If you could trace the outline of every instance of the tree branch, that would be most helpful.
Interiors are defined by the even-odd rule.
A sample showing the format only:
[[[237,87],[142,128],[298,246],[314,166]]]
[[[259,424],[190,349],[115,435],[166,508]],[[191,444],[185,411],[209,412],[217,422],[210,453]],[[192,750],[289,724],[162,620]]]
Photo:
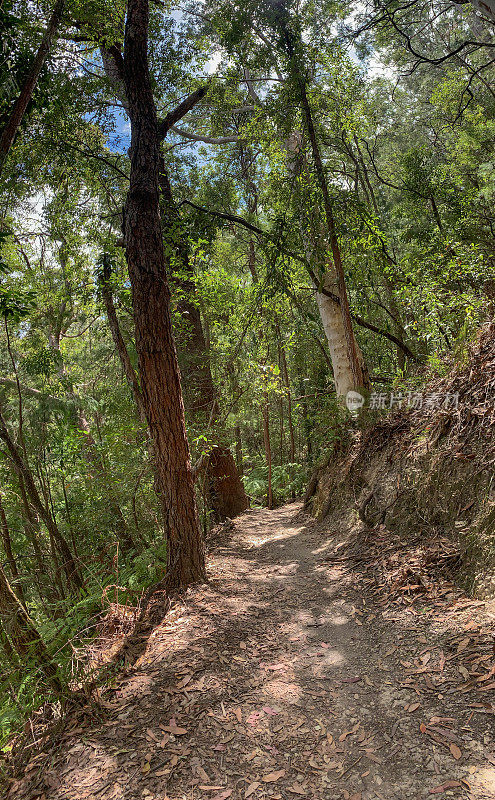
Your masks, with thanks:
[[[195,134],[173,125],[169,127],[173,132],[185,138],[195,141],[210,144],[222,144],[231,143],[239,141],[239,137],[235,135],[224,137],[212,137],[202,134]]]
[[[38,82],[41,72],[51,48],[53,40],[59,27],[65,7],[65,0],[57,0],[41,42],[25,82],[0,136],[0,173],[4,165],[6,159]]]
[[[170,129],[192,109],[198,102],[204,98],[208,91],[211,81],[209,80],[206,84],[198,88],[187,97],[173,110],[167,113],[165,117],[158,122],[158,134],[160,139],[164,139]]]
[[[178,206],[185,204],[197,210],[240,225],[250,231],[269,239],[272,239],[272,235],[251,224],[239,216],[207,209],[196,204],[188,200],[183,200]],[[351,318],[361,327],[363,327],[387,339],[392,342],[404,352],[407,357],[416,362],[420,362],[418,358],[410,349],[406,344],[393,334],[368,322],[354,312],[351,312]],[[311,268],[306,259],[291,251],[285,249],[276,244],[280,252],[304,264],[314,284],[316,290],[333,300],[336,303],[340,305],[340,298],[335,294],[323,288],[319,289],[319,282],[317,276]]]
[[[22,394],[32,397],[54,408],[65,411],[70,406],[70,402],[52,395],[46,394],[41,391],[21,384],[20,387]],[[7,378],[0,378],[0,385],[8,388],[17,389],[17,384],[15,380]]]

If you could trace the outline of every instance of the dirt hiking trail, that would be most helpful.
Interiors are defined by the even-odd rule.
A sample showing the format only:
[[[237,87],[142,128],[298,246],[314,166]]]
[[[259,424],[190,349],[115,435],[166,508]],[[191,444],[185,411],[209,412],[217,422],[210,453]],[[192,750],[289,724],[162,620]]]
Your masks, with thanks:
[[[402,800],[434,797],[495,798],[494,689],[493,606],[467,598],[446,579],[428,580],[410,574],[411,551],[400,558],[383,530],[367,533],[371,546],[357,551],[351,535],[330,522],[324,527],[303,516],[297,502],[278,509],[250,511],[222,528],[210,544],[209,585],[188,590],[149,637],[137,661],[103,697],[101,715],[69,715],[63,734],[32,758],[25,776],[10,788],[10,800],[81,800],[86,797],[101,800],[244,800],[298,800]],[[392,581],[382,576],[387,551],[396,572]]]

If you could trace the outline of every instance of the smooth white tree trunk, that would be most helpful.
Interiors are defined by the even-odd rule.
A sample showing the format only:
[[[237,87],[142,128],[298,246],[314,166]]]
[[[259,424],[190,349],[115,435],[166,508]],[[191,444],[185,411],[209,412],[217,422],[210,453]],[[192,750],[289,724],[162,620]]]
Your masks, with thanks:
[[[332,263],[327,269],[322,286],[315,286],[317,303],[329,350],[332,366],[337,397],[345,398],[348,392],[352,390],[359,391],[362,387],[357,386],[349,355],[349,349],[346,337],[343,317],[340,304],[317,289],[325,288],[334,295],[339,296],[339,287]],[[286,163],[289,174],[293,177],[304,173],[307,169],[303,148],[303,139],[301,131],[293,131],[284,143],[284,148],[286,152]],[[305,226],[302,218],[299,218],[299,227],[301,238],[308,263],[312,263],[319,244],[318,240],[325,238],[321,230],[317,235],[314,225]],[[364,361],[356,341],[355,346],[360,363],[364,366]],[[317,224],[322,224],[320,219]]]
[[[321,292],[316,291],[316,298],[322,324],[328,344],[333,371],[337,397],[345,397],[349,391],[362,388],[355,385],[355,380],[349,359],[344,326],[340,305],[331,298]],[[331,273],[327,272],[322,287],[335,294],[337,293],[336,281],[332,279]],[[356,342],[356,349],[361,363],[362,357],[359,348]]]

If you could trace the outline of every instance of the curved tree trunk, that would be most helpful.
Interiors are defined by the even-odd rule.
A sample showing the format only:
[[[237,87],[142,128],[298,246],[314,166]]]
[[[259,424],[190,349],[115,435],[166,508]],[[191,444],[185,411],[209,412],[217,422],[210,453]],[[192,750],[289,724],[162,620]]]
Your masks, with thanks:
[[[325,317],[322,321],[328,341],[332,343],[330,351],[334,370],[337,395],[343,397],[343,389],[362,390],[370,387],[369,375],[358,347],[354,333],[340,246],[337,235],[333,208],[307,89],[307,70],[301,56],[302,44],[299,31],[295,32],[291,27],[286,4],[270,0],[273,13],[274,26],[279,34],[281,47],[287,59],[287,69],[297,89],[299,106],[312,157],[315,179],[321,194],[323,209],[321,220],[323,224],[327,251],[327,262],[331,264],[324,279],[334,282],[339,303],[336,311],[331,312],[329,307],[317,298],[320,315],[323,308]],[[286,142],[288,169],[294,174],[298,171],[309,171],[304,159],[302,134],[294,132]],[[334,352],[338,358],[338,362],[334,363]],[[342,363],[344,352],[347,364]]]
[[[0,565],[0,619],[4,630],[7,635],[6,642],[11,641],[14,648],[21,658],[24,665],[26,658],[32,659],[39,667],[52,687],[58,694],[62,694],[62,685],[58,676],[58,668],[51,658],[39,633],[23,605],[13,591]]]
[[[298,76],[301,95],[301,105],[309,138],[318,184],[323,197],[324,212],[328,239],[332,255],[333,267],[332,271],[335,275],[335,281],[340,304],[338,309],[339,319],[339,326],[334,329],[332,333],[333,344],[336,345],[338,338],[345,348],[347,363],[346,371],[348,375],[342,384],[349,387],[345,391],[365,389],[370,387],[369,377],[355,338],[350,311],[347,289],[340,248],[336,233],[334,217],[327,181],[322,162],[311,111],[307,94],[305,81]],[[339,391],[339,384],[335,375],[337,395],[345,394]],[[340,371],[342,364],[340,358],[336,369]],[[340,355],[341,347],[339,342],[338,349]],[[330,344],[330,340],[326,329],[325,331]],[[333,320],[338,319],[334,313]],[[327,320],[332,319],[328,315]]]
[[[347,341],[343,318],[339,304],[329,297],[321,292],[315,286],[317,303],[331,358],[336,392],[338,397],[345,397],[349,391],[356,389],[355,374],[348,357]],[[331,281],[331,277],[328,271],[322,286],[335,294],[335,287]],[[361,369],[364,373],[365,368],[359,348],[356,341],[354,341],[354,348],[361,365]]]

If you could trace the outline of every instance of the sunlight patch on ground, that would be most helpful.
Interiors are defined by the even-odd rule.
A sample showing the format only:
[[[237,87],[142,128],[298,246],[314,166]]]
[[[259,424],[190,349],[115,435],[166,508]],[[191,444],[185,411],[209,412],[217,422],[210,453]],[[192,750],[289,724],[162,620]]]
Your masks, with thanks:
[[[301,528],[295,528],[289,532],[285,529],[281,529],[279,534],[271,534],[267,536],[261,537],[254,535],[244,537],[244,541],[253,547],[258,548],[263,546],[268,543],[272,544],[278,541],[290,539],[300,535],[304,528],[300,527]]]
[[[284,701],[290,704],[297,703],[301,700],[303,693],[301,687],[297,684],[293,682],[288,682],[281,680],[273,680],[265,683],[263,687],[264,694],[269,696],[274,699]]]
[[[482,798],[495,798],[495,767],[491,767],[476,767],[476,772],[469,775],[468,781],[472,792],[475,790],[478,792],[477,797]]]
[[[324,654],[321,658],[319,664],[320,668],[323,665],[335,667],[345,665],[347,661],[343,654],[339,651],[335,649],[325,650]]]
[[[350,619],[346,616],[342,614],[337,614],[328,616],[328,622],[333,625],[341,626],[349,623]]]
[[[325,554],[332,549],[334,545],[334,542],[331,538],[311,551],[312,555],[318,556],[319,555]]]

